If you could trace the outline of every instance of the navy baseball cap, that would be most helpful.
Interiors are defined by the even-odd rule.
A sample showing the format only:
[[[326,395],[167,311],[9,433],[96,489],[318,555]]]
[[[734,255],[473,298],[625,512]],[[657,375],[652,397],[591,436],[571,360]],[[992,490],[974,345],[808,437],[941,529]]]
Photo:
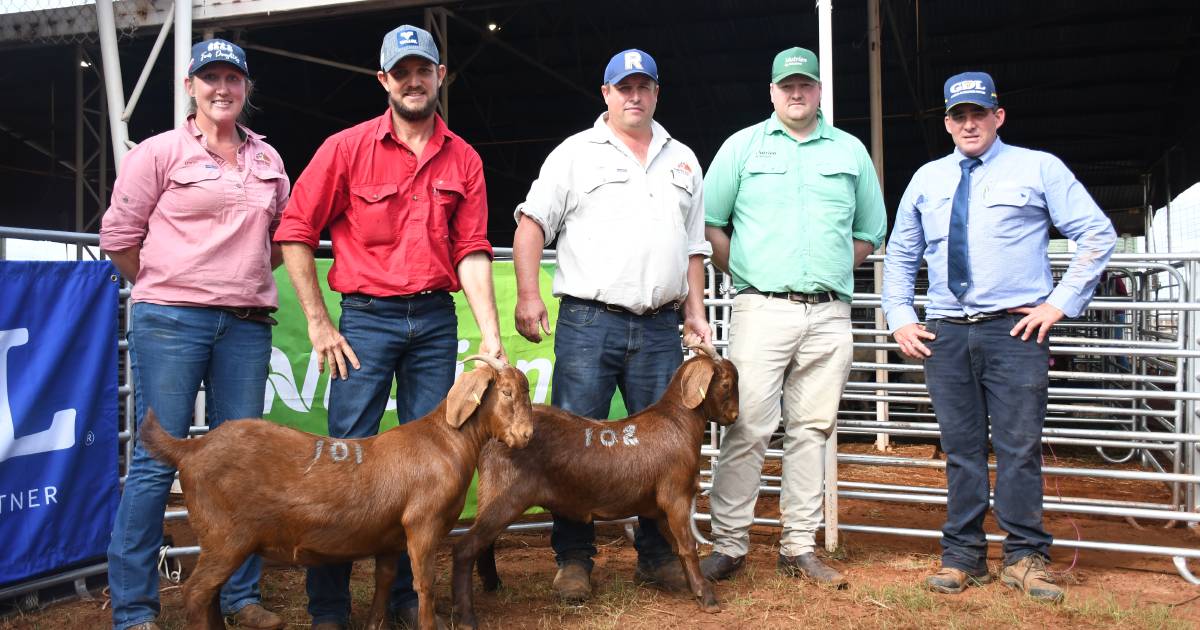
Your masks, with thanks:
[[[380,54],[380,61],[381,69],[385,72],[389,72],[396,63],[405,57],[416,56],[423,58],[435,64],[439,64],[440,56],[432,35],[423,29],[409,25],[401,25],[384,36]]]
[[[220,62],[227,63],[234,66],[245,75],[249,75],[244,49],[224,39],[210,39],[194,44],[189,65],[188,75],[192,76],[209,63]]]
[[[950,77],[945,83],[944,87],[945,109],[948,112],[957,105],[964,103],[972,103],[988,109],[996,109],[999,105],[994,81],[989,74],[982,72],[964,72]]]
[[[628,49],[614,55],[610,60],[605,69],[603,83],[608,85],[612,85],[633,74],[644,74],[657,83],[659,79],[656,61],[647,53],[638,49]]]

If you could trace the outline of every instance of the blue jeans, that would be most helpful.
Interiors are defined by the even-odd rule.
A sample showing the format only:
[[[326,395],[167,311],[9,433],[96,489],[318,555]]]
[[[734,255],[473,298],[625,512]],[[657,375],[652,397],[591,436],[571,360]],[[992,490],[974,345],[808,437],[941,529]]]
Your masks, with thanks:
[[[139,425],[149,407],[154,410],[163,428],[174,437],[186,437],[194,412],[194,405],[202,380],[206,385],[207,414],[212,429],[226,420],[262,416],[272,333],[268,324],[237,319],[233,314],[212,308],[168,306],[140,302],[133,305],[128,338],[133,380],[136,419]],[[108,550],[109,580],[112,596],[114,628],[121,629],[154,619],[159,612],[157,559],[163,539],[163,514],[176,469],[151,457],[139,440],[135,445]],[[262,562],[258,556],[251,556],[229,579],[220,592],[221,611],[231,615],[248,604],[260,602],[258,583]]]
[[[619,387],[629,414],[638,413],[659,399],[682,361],[678,310],[665,310],[654,315],[637,316],[624,312],[610,311],[595,303],[564,297],[560,307],[555,334],[555,362],[552,385],[552,405],[587,418],[607,419],[614,392]],[[559,566],[566,562],[582,562],[590,569],[596,552],[594,522],[583,523],[554,515],[551,541]],[[635,540],[639,564],[651,568],[676,559],[670,544],[661,533],[653,519],[640,518]]]
[[[328,422],[330,436],[340,438],[367,437],[377,435],[393,382],[397,384],[396,413],[401,424],[423,417],[439,405],[453,384],[458,350],[457,321],[452,296],[440,292],[409,298],[376,298],[354,294],[343,296],[339,329],[357,356],[362,368],[351,371],[348,380],[331,380]],[[308,568],[307,575],[308,610],[314,625],[323,622],[348,623],[351,606],[349,585],[352,563],[340,563]],[[393,612],[417,606],[417,596],[412,587],[412,570],[407,554],[402,554],[398,564],[398,572],[390,596],[389,607]]]
[[[1043,528],[1042,432],[1047,406],[1048,368],[1048,344],[1008,335],[1022,315],[1012,315],[971,325],[930,320],[926,327],[938,337],[927,343],[933,354],[925,360],[926,379],[940,429],[942,446],[947,458],[948,505],[942,540],[942,564],[976,575],[986,571],[987,546],[983,523],[989,504],[988,443],[989,416],[997,467],[994,502],[994,516],[1007,534],[1003,547],[1005,566],[1033,553],[1048,558],[1052,537]]]

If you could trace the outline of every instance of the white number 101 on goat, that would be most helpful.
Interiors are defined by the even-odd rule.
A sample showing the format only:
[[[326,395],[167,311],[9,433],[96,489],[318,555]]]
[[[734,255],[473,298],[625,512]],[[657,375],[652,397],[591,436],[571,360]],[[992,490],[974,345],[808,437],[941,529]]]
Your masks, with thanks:
[[[598,440],[601,445],[605,447],[611,447],[617,444],[618,440],[618,435],[616,430],[606,428],[599,431]],[[627,425],[621,433],[621,442],[626,446],[637,446],[639,441],[635,434],[636,430],[636,425]],[[585,436],[584,444],[585,448],[592,446],[593,442],[594,428],[586,428],[584,438]]]

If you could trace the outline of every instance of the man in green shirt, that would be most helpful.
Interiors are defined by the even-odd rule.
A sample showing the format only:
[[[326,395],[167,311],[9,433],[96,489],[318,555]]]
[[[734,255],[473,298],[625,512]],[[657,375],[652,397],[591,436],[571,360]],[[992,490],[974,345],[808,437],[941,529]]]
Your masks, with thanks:
[[[722,145],[705,177],[706,236],[713,246],[712,262],[732,274],[736,291],[729,336],[730,356],[740,373],[740,420],[729,428],[723,441],[711,495],[713,553],[701,563],[705,577],[718,581],[739,571],[749,550],[749,537],[767,442],[783,417],[785,432],[780,510],[783,527],[777,566],[781,572],[841,587],[847,580],[814,556],[815,532],[821,523],[824,476],[824,445],[835,424],[841,394],[850,370],[852,351],[850,304],[853,292],[853,269],[882,242],[886,228],[886,211],[871,159],[860,141],[826,122],[819,109],[821,86],[817,57],[805,48],[793,48],[780,52],[773,62],[770,92],[775,113],[766,120],[736,133]]]

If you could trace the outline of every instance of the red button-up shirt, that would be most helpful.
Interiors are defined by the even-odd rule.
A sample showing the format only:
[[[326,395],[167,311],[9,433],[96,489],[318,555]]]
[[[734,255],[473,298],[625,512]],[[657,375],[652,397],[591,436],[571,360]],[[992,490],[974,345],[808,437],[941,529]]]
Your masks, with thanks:
[[[420,158],[395,137],[389,109],[381,116],[335,134],[320,147],[295,184],[290,199],[274,238],[275,242],[301,242],[316,248],[321,230],[328,225],[333,245],[334,262],[328,276],[330,288],[341,293],[360,293],[380,297],[412,294],[430,290],[457,291],[460,287],[455,267],[467,255],[477,251],[492,252],[487,236],[486,191],[481,159],[471,146],[449,130],[441,118],[436,116],[433,133]]]

